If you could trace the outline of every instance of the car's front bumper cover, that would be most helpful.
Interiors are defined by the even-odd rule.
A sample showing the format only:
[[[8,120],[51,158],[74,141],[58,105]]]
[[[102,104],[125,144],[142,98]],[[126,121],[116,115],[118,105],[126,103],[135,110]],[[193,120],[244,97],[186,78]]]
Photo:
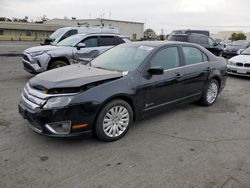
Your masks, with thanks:
[[[79,136],[83,134],[90,133],[92,132],[93,125],[94,119],[94,114],[90,114],[86,115],[86,114],[80,106],[73,106],[68,108],[64,108],[48,110],[39,109],[37,110],[32,110],[21,104],[19,104],[18,107],[19,112],[21,116],[25,119],[29,127],[34,131],[42,135],[44,135],[54,137],[70,137]],[[46,125],[53,123],[62,122],[67,122],[65,121],[69,121],[71,122],[69,132],[65,134],[57,134],[50,130]],[[86,127],[78,129],[72,129],[73,124],[74,125],[86,124]]]
[[[42,72],[46,70],[46,66],[48,63],[50,59],[50,57],[49,55],[45,53],[39,56],[33,57],[29,54],[24,52],[22,58],[23,56],[22,61],[24,70],[27,70],[25,71],[35,74],[33,73],[38,73]]]
[[[243,67],[231,65],[227,65],[227,73],[229,74],[243,76],[250,76],[250,67]]]

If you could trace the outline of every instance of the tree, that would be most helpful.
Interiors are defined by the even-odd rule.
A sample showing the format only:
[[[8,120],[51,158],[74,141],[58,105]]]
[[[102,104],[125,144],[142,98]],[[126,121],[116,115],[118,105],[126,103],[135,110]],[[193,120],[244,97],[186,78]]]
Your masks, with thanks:
[[[239,34],[235,33],[232,33],[231,37],[228,39],[233,41],[242,40],[246,40],[247,37],[246,36],[244,33],[237,33]]]
[[[154,30],[149,28],[150,29],[146,29],[144,32],[144,39],[147,40],[155,40],[156,38],[156,34]]]
[[[5,17],[0,17],[0,21],[8,22],[12,22],[13,21],[9,18]]]
[[[50,19],[45,16],[47,15],[44,15],[40,17],[39,18],[36,22],[35,20],[35,23],[43,23],[49,20]]]

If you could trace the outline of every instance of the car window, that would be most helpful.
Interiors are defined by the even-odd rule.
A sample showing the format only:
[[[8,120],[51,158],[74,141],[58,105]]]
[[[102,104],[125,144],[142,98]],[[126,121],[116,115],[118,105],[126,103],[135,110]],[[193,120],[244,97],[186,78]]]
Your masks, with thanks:
[[[93,60],[92,60],[90,65],[94,67],[111,70],[122,71],[134,71],[137,67],[141,65],[141,64],[148,56],[154,49],[154,47],[148,46],[141,46],[127,45],[121,44],[107,51],[99,56]]]
[[[85,46],[88,47],[97,47],[97,37],[89,37],[85,39],[81,42],[85,43]]]
[[[113,36],[101,36],[100,38],[101,46],[114,46],[115,45],[115,41]]]
[[[75,29],[71,30],[70,31],[70,36],[77,34],[79,32]]]
[[[179,55],[178,48],[176,47],[168,47],[170,48],[166,48],[159,51],[155,54],[151,61],[151,67],[159,66],[163,68],[165,70],[173,68],[179,67]]]
[[[201,44],[206,45],[208,45],[208,41],[207,37],[202,36],[201,38],[200,36],[200,40]]]
[[[116,39],[116,45],[118,45],[126,42],[119,37],[115,37]]]
[[[182,47],[185,61],[186,65],[190,65],[198,63],[204,62],[203,58],[203,54],[199,49],[192,47]]]
[[[203,58],[204,63],[205,62],[209,61],[208,57],[206,57],[208,56],[203,53],[202,54]]]
[[[77,30],[71,30],[67,31],[61,38],[60,41],[61,41],[73,35],[77,34]]]
[[[208,39],[209,45],[212,46],[216,46],[217,44],[213,39],[209,38]]]

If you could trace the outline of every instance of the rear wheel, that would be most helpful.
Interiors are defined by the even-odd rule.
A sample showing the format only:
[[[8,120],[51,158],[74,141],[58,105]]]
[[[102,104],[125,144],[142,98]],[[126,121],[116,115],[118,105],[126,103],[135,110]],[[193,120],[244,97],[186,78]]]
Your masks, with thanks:
[[[95,127],[96,136],[101,140],[109,142],[117,140],[124,136],[127,132],[132,122],[133,118],[133,112],[131,106],[126,102],[122,100],[113,100],[103,107],[103,108],[98,115]]]
[[[68,65],[65,61],[57,60],[59,61],[55,61],[51,62],[48,68],[48,70],[49,70],[61,67]]]
[[[220,51],[218,54],[219,57],[223,57],[223,51]]]
[[[217,80],[213,79],[207,84],[207,85],[204,91],[200,100],[201,104],[206,106],[210,106],[210,105],[214,104],[218,96],[219,90],[219,84]]]

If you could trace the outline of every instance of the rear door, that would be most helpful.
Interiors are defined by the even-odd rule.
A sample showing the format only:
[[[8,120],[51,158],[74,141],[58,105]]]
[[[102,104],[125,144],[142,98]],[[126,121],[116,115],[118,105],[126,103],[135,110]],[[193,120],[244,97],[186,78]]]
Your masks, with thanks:
[[[99,54],[100,54],[113,47],[117,45],[117,40],[116,42],[115,36],[109,35],[105,36],[107,35],[103,36],[99,36],[98,41],[99,46],[98,51],[99,49]]]
[[[211,66],[208,58],[206,54],[200,50],[200,49],[193,46],[187,46],[183,45],[182,47],[183,59],[185,64],[184,69],[185,69],[185,73],[183,77],[184,82],[183,83],[183,93],[184,93],[186,97],[190,97],[201,94],[208,79],[208,77],[211,71]]]

